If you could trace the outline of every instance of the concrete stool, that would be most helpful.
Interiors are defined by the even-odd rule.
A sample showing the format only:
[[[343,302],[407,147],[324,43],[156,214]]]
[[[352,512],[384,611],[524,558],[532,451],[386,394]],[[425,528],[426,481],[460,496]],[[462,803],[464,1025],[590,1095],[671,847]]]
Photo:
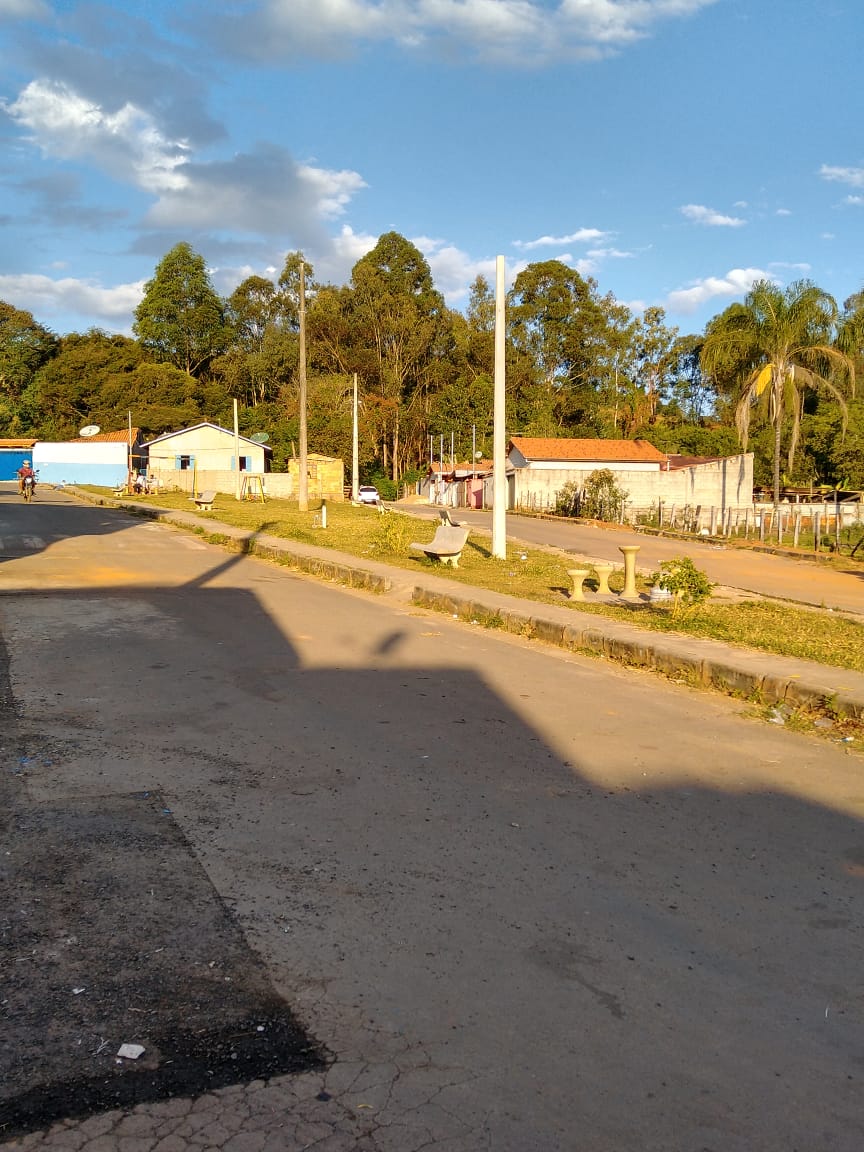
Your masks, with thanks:
[[[618,546],[624,557],[624,570],[625,574],[624,587],[621,593],[621,598],[628,599],[638,599],[635,580],[636,572],[636,555],[640,550],[640,546]]]
[[[594,564],[594,569],[598,579],[598,586],[597,593],[603,595],[611,595],[611,591],[608,582],[609,578],[613,572],[615,567],[612,563]]]
[[[573,582],[573,589],[570,595],[571,600],[585,601],[583,586],[584,580],[592,574],[589,569],[573,569],[568,571],[568,574],[571,578]]]

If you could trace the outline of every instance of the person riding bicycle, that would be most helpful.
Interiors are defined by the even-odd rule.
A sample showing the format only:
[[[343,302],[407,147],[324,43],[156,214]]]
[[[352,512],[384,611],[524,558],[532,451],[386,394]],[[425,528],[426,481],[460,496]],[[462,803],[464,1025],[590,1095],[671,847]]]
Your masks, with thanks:
[[[30,464],[30,460],[24,460],[21,467],[17,470],[17,474],[19,485],[19,494],[24,494],[25,481],[29,478],[32,482],[34,492],[36,483],[36,475]]]

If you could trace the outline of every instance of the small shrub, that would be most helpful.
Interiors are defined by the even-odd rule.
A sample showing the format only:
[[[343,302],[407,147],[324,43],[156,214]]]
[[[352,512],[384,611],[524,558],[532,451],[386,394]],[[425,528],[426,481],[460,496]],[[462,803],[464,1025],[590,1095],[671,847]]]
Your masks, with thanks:
[[[674,609],[682,605],[693,606],[709,598],[714,586],[703,571],[697,568],[690,557],[682,556],[661,563],[659,571],[653,575],[651,583],[674,594]]]
[[[409,542],[410,524],[404,516],[393,513],[386,513],[379,516],[379,522],[370,539],[370,551],[373,555],[390,556],[405,553]]]
[[[614,472],[609,469],[599,469],[590,473],[583,487],[578,480],[568,481],[556,494],[555,510],[558,515],[583,517],[604,521],[615,521],[619,519],[628,496],[627,492],[618,486]]]
[[[555,502],[555,514],[562,516],[574,517],[579,515],[582,491],[579,481],[571,479],[556,493]]]

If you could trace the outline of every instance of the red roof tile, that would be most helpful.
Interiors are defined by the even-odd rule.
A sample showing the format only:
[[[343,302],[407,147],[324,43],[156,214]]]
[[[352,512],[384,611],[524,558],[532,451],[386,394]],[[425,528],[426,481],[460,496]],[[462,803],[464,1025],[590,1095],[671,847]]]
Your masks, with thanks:
[[[36,443],[36,439],[24,438],[4,438],[0,440],[0,448],[5,449],[22,449],[29,450],[33,448]]]
[[[581,439],[512,437],[511,443],[526,460],[561,461],[663,463],[667,455],[645,440]]]

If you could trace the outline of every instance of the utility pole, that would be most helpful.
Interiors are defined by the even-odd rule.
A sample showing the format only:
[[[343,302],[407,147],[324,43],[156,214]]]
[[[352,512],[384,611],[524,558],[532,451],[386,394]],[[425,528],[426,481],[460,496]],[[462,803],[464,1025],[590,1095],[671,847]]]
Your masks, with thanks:
[[[492,554],[494,558],[506,559],[506,501],[507,497],[505,419],[505,350],[506,328],[505,293],[505,257],[498,255],[496,260],[495,328],[494,349],[493,459],[493,503]]]
[[[305,260],[301,252],[299,287],[299,394],[300,419],[299,430],[300,456],[299,461],[298,506],[301,512],[308,512],[308,456],[307,433],[307,388],[306,365],[306,319],[305,296]]]

